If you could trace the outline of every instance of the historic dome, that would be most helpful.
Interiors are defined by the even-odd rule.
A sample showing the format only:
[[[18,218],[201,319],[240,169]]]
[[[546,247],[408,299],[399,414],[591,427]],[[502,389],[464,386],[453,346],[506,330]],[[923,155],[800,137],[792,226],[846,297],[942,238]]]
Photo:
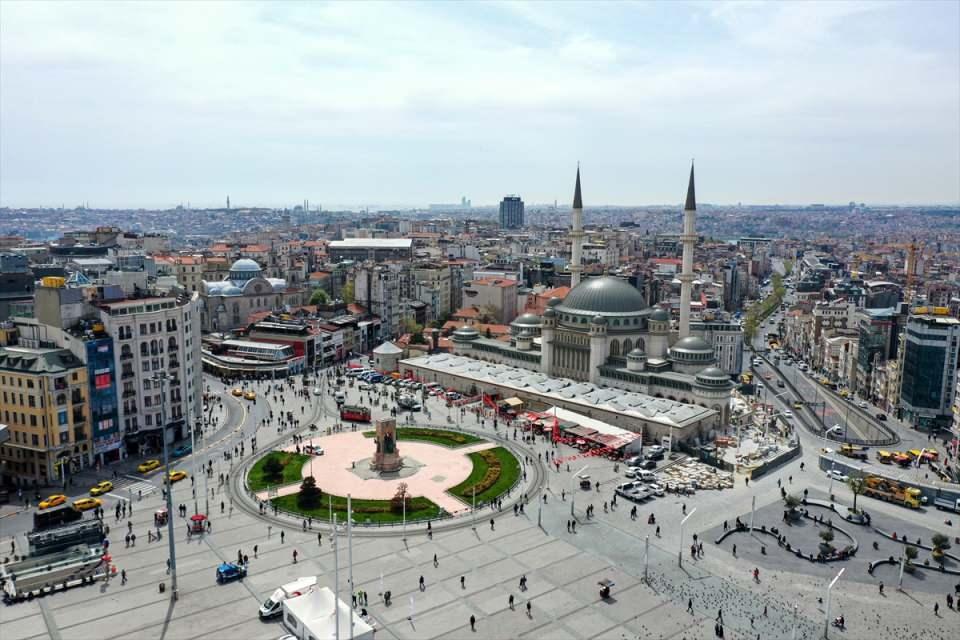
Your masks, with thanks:
[[[532,313],[524,313],[517,317],[511,324],[518,326],[538,326],[542,323],[540,317]]]
[[[722,370],[715,366],[711,366],[697,373],[695,377],[697,383],[707,386],[719,387],[728,386],[731,382],[730,377]]]
[[[236,260],[230,267],[228,278],[234,281],[245,281],[261,275],[262,271],[258,263],[253,260],[244,258]]]
[[[694,336],[689,336],[676,342],[669,350],[670,358],[677,362],[692,363],[712,363],[714,359],[714,352],[713,347],[701,338]]]
[[[627,359],[642,359],[646,358],[645,352],[639,348],[635,348],[627,354]]]
[[[608,276],[586,279],[572,289],[563,301],[560,307],[562,311],[607,314],[633,314],[648,308],[641,292],[624,280]]]
[[[479,332],[470,326],[464,325],[453,332],[452,337],[454,341],[470,341],[479,338]]]
[[[602,315],[598,314],[592,318],[591,323],[598,326],[602,326],[607,324],[606,318]]]
[[[669,314],[666,310],[661,308],[656,308],[651,314],[649,318],[652,321],[669,322]]]
[[[548,300],[547,305],[549,307],[554,307],[561,304],[564,300],[558,297],[554,296]]]

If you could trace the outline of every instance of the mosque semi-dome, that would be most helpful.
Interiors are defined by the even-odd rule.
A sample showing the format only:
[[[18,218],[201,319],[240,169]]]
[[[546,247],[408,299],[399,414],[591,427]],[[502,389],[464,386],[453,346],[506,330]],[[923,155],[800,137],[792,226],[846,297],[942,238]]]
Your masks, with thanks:
[[[480,337],[479,332],[471,326],[464,325],[453,332],[452,337],[454,341],[469,341],[474,340]]]
[[[541,323],[541,318],[533,313],[524,313],[517,317],[511,324],[519,326],[539,326]]]
[[[647,308],[646,302],[641,292],[624,280],[608,276],[586,279],[572,289],[562,302],[560,306],[561,311],[597,314],[630,314],[642,311]]]
[[[720,387],[729,386],[731,383],[730,376],[721,369],[715,366],[711,366],[695,374],[696,383],[707,386]]]
[[[669,319],[669,314],[666,310],[661,308],[656,308],[651,314],[649,318],[652,321],[668,322],[670,318]]]

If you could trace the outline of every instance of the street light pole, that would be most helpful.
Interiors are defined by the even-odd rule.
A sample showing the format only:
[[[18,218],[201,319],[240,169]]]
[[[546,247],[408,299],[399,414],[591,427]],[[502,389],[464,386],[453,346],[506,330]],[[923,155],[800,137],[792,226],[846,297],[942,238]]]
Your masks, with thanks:
[[[574,517],[576,512],[574,510],[575,506],[575,502],[576,488],[577,487],[573,486],[575,481],[579,475],[589,468],[588,464],[581,469],[577,472],[576,472],[571,480],[572,487],[571,492],[571,516]]]
[[[162,485],[164,489],[166,497],[169,554],[171,577],[171,599],[176,600],[178,596],[176,557],[172,513],[172,484],[170,480],[170,461],[166,433],[167,428],[165,407],[166,403],[166,384],[168,380],[168,374],[162,370],[153,374],[152,378],[155,383],[160,385],[161,395],[160,405],[161,413],[161,436],[163,448],[163,454],[164,476]]]
[[[695,507],[688,515],[681,520],[680,527],[680,546],[678,558],[679,564],[682,568],[683,547],[684,543],[683,532],[684,526],[687,520],[697,511]]]
[[[830,617],[831,595],[832,589],[835,584],[840,578],[846,569],[842,568],[828,586],[827,588],[826,607],[826,614],[824,634],[824,638],[828,638],[828,634],[830,625]]]

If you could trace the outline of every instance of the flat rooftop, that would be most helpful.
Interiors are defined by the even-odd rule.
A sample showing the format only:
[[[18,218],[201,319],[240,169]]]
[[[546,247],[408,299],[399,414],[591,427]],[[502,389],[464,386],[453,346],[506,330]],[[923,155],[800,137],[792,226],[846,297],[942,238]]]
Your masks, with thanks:
[[[408,238],[391,238],[387,239],[379,238],[350,238],[342,240],[328,242],[328,248],[350,248],[399,249],[408,249],[412,248],[412,239]]]

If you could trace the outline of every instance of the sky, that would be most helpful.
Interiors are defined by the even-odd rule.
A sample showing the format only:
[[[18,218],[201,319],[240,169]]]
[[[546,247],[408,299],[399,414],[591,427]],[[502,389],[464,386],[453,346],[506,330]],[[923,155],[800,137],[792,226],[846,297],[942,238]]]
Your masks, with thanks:
[[[584,205],[679,204],[683,201],[690,161],[696,159],[698,201],[709,203],[960,203],[960,2],[744,2],[584,3],[451,2],[399,3],[12,2],[0,1],[0,206],[136,207],[222,206],[228,194],[234,206],[290,206],[306,199],[325,208],[415,206],[470,198],[475,205],[496,203],[504,194],[519,193],[527,203],[571,202],[577,162],[581,163]]]

